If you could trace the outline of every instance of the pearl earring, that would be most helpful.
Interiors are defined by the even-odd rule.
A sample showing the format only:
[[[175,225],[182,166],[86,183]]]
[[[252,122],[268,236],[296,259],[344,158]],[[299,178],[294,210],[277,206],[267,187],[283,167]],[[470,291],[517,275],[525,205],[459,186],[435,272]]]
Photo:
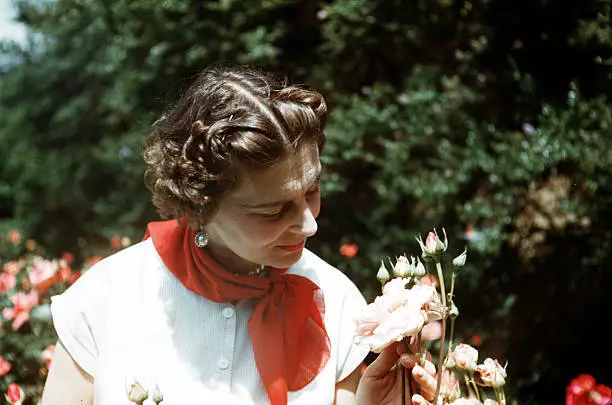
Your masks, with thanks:
[[[203,248],[208,245],[210,239],[209,234],[203,231],[200,231],[196,233],[194,238],[194,242],[197,247]]]

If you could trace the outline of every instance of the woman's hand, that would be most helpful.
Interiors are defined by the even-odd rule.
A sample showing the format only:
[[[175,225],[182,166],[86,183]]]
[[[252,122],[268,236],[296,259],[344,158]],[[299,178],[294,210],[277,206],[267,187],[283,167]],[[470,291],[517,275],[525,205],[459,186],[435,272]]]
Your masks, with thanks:
[[[407,371],[405,386],[408,387],[408,376],[411,376],[412,396],[413,405],[428,405],[433,399],[436,387],[435,368],[429,357],[422,366],[418,366],[416,355],[406,353],[402,344],[399,342],[386,348],[366,369],[359,384],[356,397],[358,405],[406,405],[401,403],[402,399],[402,375],[400,367],[405,367]]]

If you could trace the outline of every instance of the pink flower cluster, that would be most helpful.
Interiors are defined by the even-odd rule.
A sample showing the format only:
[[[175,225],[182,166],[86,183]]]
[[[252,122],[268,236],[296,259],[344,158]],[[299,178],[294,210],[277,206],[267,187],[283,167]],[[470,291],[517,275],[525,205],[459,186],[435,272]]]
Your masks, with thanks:
[[[30,316],[30,310],[39,303],[39,296],[37,290],[31,290],[29,293],[19,292],[13,295],[11,299],[13,306],[12,308],[4,308],[2,311],[2,317],[6,320],[11,320],[13,321],[11,326],[14,331],[18,330],[23,324],[29,320]]]
[[[440,309],[441,305],[439,297],[435,288],[429,285],[417,284],[409,289],[405,288],[409,280],[401,278],[395,278],[384,285],[382,295],[377,297],[374,302],[368,305],[357,320],[357,342],[369,347],[371,351],[379,353],[386,347],[396,341],[400,341],[405,337],[417,335],[423,328],[426,323],[441,319]]]

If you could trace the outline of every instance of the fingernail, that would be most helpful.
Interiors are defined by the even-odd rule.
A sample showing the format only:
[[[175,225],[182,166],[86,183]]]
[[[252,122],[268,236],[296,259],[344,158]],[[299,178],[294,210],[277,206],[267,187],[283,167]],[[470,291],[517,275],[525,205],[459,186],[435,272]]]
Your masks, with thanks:
[[[415,366],[413,370],[414,375],[421,377],[424,375],[424,372],[422,368],[418,366]]]
[[[416,358],[413,356],[405,353],[401,355],[400,360],[401,364],[406,367],[411,368],[416,364]]]

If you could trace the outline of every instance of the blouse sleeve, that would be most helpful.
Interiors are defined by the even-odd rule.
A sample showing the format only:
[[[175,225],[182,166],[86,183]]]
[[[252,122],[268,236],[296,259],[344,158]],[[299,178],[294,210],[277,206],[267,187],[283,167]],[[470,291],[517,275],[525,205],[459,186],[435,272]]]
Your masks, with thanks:
[[[341,335],[339,351],[339,356],[336,373],[336,382],[340,382],[351,374],[363,361],[369,352],[368,348],[355,344],[356,320],[360,313],[367,304],[363,296],[354,284],[349,280],[345,293],[342,305],[341,316],[340,320],[341,324]]]
[[[51,310],[54,327],[61,342],[76,363],[91,376],[95,378],[95,369],[100,347],[100,343],[106,318],[109,290],[109,281],[102,261],[88,270],[71,286],[64,293],[51,297]]]

